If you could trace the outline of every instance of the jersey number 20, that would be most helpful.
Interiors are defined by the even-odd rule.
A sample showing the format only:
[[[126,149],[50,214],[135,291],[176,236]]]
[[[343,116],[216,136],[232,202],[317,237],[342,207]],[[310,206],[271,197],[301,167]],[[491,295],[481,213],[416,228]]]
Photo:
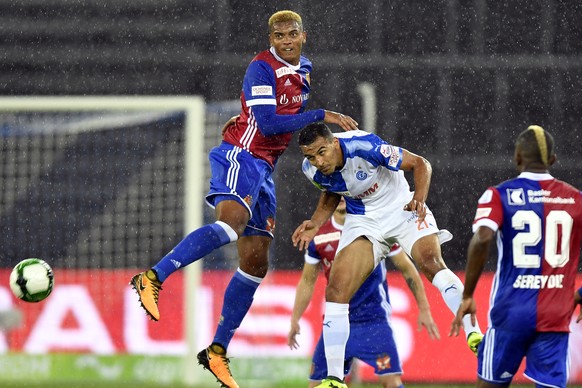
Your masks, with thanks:
[[[524,232],[518,232],[512,241],[514,266],[520,268],[538,268],[541,264],[541,257],[537,254],[530,254],[526,253],[526,248],[536,246],[541,241],[543,229],[542,226],[542,219],[533,210],[520,210],[515,213],[511,219],[513,229],[517,231],[521,230]],[[573,224],[573,219],[566,211],[560,210],[552,210],[547,215],[545,221],[545,237],[544,256],[546,261],[551,267],[556,268],[562,267],[569,261],[570,245],[570,240]],[[526,226],[530,227],[526,232]]]

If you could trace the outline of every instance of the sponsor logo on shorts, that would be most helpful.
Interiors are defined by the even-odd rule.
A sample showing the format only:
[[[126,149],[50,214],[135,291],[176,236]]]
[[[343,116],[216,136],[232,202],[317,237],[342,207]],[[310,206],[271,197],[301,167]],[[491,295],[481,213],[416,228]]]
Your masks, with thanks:
[[[391,367],[391,359],[389,355],[385,354],[384,354],[377,358],[376,363],[378,370],[383,370],[390,369]]]
[[[274,233],[275,227],[275,221],[274,217],[270,216],[272,217],[268,217],[266,221],[266,231],[272,233]]]

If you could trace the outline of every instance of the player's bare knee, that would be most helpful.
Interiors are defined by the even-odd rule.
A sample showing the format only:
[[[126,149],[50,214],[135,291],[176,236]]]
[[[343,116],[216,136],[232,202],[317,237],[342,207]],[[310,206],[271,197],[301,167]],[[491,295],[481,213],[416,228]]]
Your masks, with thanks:
[[[326,292],[325,296],[327,302],[342,303],[349,303],[351,296],[347,289],[339,286],[330,282],[326,288]]]
[[[447,268],[447,267],[442,258],[433,256],[422,257],[416,261],[419,269],[421,273],[422,273],[426,276],[428,280],[432,281],[433,277],[440,271]]]

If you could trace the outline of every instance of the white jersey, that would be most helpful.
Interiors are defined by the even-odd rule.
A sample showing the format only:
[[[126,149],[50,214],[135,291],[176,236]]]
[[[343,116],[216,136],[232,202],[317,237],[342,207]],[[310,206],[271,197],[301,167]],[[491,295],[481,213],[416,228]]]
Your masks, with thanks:
[[[402,161],[403,149],[389,144],[374,134],[359,130],[335,134],[343,151],[344,165],[342,169],[327,176],[321,173],[305,159],[303,163],[303,171],[313,184],[323,191],[333,192],[344,196],[347,205],[346,209],[347,213],[344,229],[339,242],[338,252],[359,236],[366,236],[373,244],[374,256],[376,264],[389,254],[392,244],[396,241],[409,255],[415,242],[422,237],[436,233],[441,243],[449,240],[453,237],[447,230],[439,230],[433,215],[427,207],[427,215],[424,221],[419,222],[416,213],[403,210],[405,205],[414,197],[400,167]]]
[[[320,172],[305,159],[302,166],[304,174],[319,188],[323,191],[330,191],[344,196],[347,201],[347,214],[363,214],[373,217],[383,217],[395,210],[401,210],[411,199],[413,195],[403,172],[400,168],[403,153],[402,148],[391,145],[375,135],[361,130],[333,134],[338,138],[343,153],[344,165],[342,169],[327,176]]]

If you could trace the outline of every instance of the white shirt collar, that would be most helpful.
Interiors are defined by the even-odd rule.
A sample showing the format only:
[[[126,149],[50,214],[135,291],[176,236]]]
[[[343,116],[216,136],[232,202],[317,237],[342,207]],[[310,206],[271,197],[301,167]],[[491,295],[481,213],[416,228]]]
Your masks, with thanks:
[[[546,172],[544,173],[524,172],[523,172],[517,177],[522,178],[538,181],[551,180],[555,178],[550,174]]]
[[[293,65],[287,62],[278,56],[274,47],[271,46],[270,49],[269,49],[273,56],[280,62],[284,64],[292,69],[296,71],[300,69],[301,63],[300,63],[297,65]]]
[[[337,229],[341,231],[342,229],[343,231],[343,225],[336,222],[335,219],[332,214],[331,220],[332,226]]]

